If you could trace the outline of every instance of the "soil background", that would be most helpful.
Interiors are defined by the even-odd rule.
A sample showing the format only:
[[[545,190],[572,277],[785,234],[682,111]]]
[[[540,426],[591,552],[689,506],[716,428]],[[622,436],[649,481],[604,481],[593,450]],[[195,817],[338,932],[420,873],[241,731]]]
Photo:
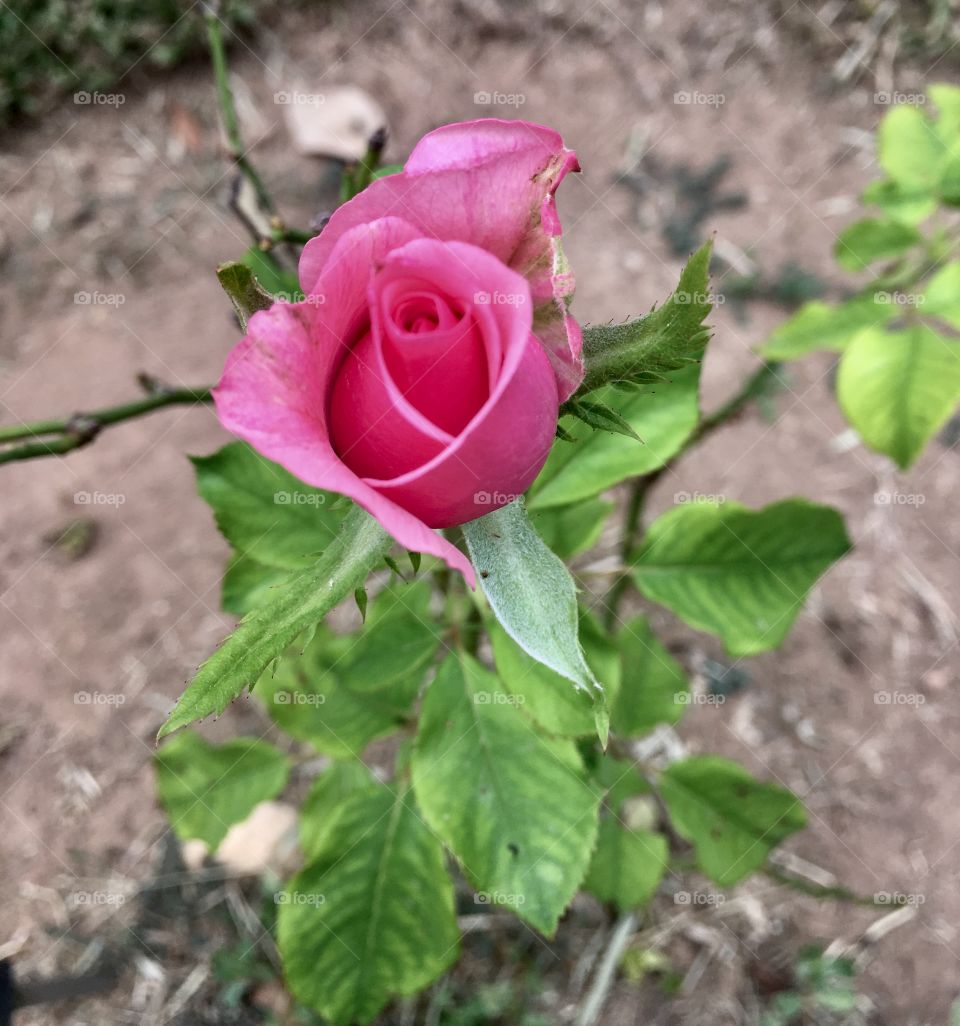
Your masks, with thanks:
[[[356,83],[384,105],[391,129],[388,160],[400,160],[422,133],[442,122],[495,115],[551,124],[579,153],[583,172],[566,180],[559,198],[567,254],[579,280],[574,311],[584,323],[626,318],[646,310],[674,287],[683,261],[666,247],[659,227],[679,202],[677,166],[701,169],[723,155],[732,161],[722,188],[746,194],[746,207],[710,213],[699,230],[748,253],[770,274],[792,261],[821,276],[834,299],[850,288],[830,257],[835,235],[856,216],[856,196],[876,170],[870,137],[884,111],[874,75],[831,87],[831,62],[775,5],[622,2],[441,4],[400,0],[284,11],[257,38],[233,43],[232,58],[245,134],[290,223],[305,223],[329,202],[334,166],[293,153],[275,91]],[[960,710],[957,699],[960,524],[955,507],[960,451],[938,440],[907,475],[857,444],[835,408],[828,358],[796,364],[769,420],[755,410],[718,434],[659,483],[650,512],[666,510],[683,493],[719,494],[753,506],[801,493],[843,511],[856,549],[821,582],[781,650],[738,664],[750,682],[721,705],[693,706],[678,731],[692,750],[724,754],[804,795],[811,825],[787,847],[859,892],[909,895],[918,915],[877,946],[862,984],[886,1023],[944,1025],[960,988],[960,816],[954,784],[960,761]],[[70,895],[96,890],[98,880],[146,878],[167,829],[153,793],[152,740],[174,697],[232,624],[218,609],[218,588],[227,550],[195,488],[187,453],[208,453],[227,440],[210,409],[177,407],[108,431],[95,444],[70,456],[3,467],[0,554],[0,948],[26,972],[51,972],[72,959]],[[5,131],[0,156],[0,421],[11,423],[124,401],[143,370],[172,385],[214,382],[237,334],[212,270],[249,244],[224,204],[230,175],[219,139],[213,88],[204,65],[134,79],[119,106],[62,104],[46,118]],[[787,314],[772,302],[719,303],[702,386],[703,406],[714,409],[756,363],[755,349]],[[855,940],[880,912],[809,900],[763,883],[751,893],[803,939]],[[22,1017],[23,1023],[140,1023],[128,987],[100,1001]],[[689,668],[724,656],[718,644],[651,610],[656,626]],[[643,197],[618,180],[631,140],[663,171]],[[268,726],[252,703],[240,702],[204,731],[214,739]],[[654,1020],[628,985],[621,985],[602,1019],[608,1026]],[[888,84],[909,93],[942,71],[927,63]],[[77,292],[117,298],[77,303]]]

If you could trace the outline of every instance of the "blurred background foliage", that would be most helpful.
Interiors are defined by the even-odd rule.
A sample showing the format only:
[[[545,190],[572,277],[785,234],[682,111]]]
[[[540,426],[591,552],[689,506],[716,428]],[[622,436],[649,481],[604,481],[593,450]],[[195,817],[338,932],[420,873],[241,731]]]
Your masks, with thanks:
[[[198,25],[202,5],[181,0],[13,0],[0,6],[0,124],[8,123],[15,115],[39,115],[60,97],[78,91],[101,91],[110,89],[141,64],[154,68],[170,68],[204,51],[204,36]],[[263,0],[232,0],[221,16],[233,31],[245,31],[270,5]]]

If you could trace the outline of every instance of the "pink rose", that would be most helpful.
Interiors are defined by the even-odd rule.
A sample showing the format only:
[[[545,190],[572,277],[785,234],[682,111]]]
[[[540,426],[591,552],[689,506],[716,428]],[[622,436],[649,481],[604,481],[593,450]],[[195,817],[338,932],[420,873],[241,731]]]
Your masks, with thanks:
[[[528,488],[546,459],[553,440],[559,404],[575,390],[582,377],[580,329],[565,309],[574,281],[563,263],[553,194],[563,175],[578,165],[555,132],[523,122],[485,120],[443,127],[422,138],[401,173],[380,179],[337,210],[321,234],[305,246],[299,269],[306,300],[295,304],[280,303],[251,317],[246,337],[231,352],[214,400],[223,426],[311,485],[345,494],[369,512],[406,548],[439,556],[474,583],[473,569],[463,554],[433,530],[467,522],[509,502]]]

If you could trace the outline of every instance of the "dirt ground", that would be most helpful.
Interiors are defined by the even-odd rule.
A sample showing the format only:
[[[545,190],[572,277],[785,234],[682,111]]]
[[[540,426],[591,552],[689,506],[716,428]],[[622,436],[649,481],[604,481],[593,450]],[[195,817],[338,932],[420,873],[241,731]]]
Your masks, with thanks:
[[[641,313],[675,286],[682,260],[668,252],[658,227],[678,200],[671,171],[645,199],[616,181],[631,138],[665,168],[732,160],[723,188],[746,193],[747,207],[713,212],[700,228],[775,271],[791,260],[823,277],[835,297],[848,285],[834,270],[829,253],[874,165],[869,136],[883,112],[872,79],[830,90],[829,64],[763,5],[583,3],[445,5],[396,1],[288,13],[260,39],[233,47],[246,134],[290,221],[304,223],[329,201],[330,167],[292,153],[273,93],[294,83],[359,85],[378,99],[390,116],[392,160],[435,124],[492,114],[552,124],[578,152],[584,170],[560,190],[566,250],[579,282],[574,312],[586,323]],[[960,716],[957,702],[960,524],[952,499],[960,452],[936,441],[911,473],[900,476],[848,434],[830,392],[829,360],[813,359],[795,367],[771,422],[755,411],[717,435],[657,486],[652,513],[669,507],[680,492],[718,493],[754,506],[799,493],[843,510],[856,550],[825,577],[781,650],[742,663],[750,683],[720,706],[693,706],[679,732],[691,749],[723,753],[804,796],[811,826],[786,847],[858,892],[907,894],[918,914],[877,946],[862,985],[886,1024],[943,1024],[960,989],[960,815],[953,786],[960,759]],[[73,966],[82,948],[70,935],[74,907],[111,877],[125,886],[150,874],[166,829],[152,792],[152,740],[174,696],[231,625],[217,605],[226,548],[196,491],[186,453],[209,453],[226,439],[209,409],[178,407],[114,429],[75,455],[3,467],[0,554],[0,909],[0,949],[28,973]],[[0,160],[0,422],[11,423],[119,402],[135,394],[135,375],[144,370],[173,385],[215,381],[236,334],[212,272],[249,243],[223,204],[228,175],[219,147],[213,91],[204,66],[131,86],[121,106],[78,107],[67,100],[45,120],[5,134]],[[770,302],[750,303],[746,316],[729,301],[718,306],[702,389],[705,408],[717,406],[756,361],[752,351],[786,314]],[[855,941],[882,912],[804,899],[766,882],[751,885],[767,920],[786,923],[802,939]],[[129,989],[101,1003],[64,1010],[55,1022],[147,1023]],[[654,610],[654,622],[688,666],[724,656],[718,645]],[[615,991],[602,1022],[612,1026],[657,1019],[627,984]],[[206,732],[222,739],[263,720],[242,702]],[[512,104],[475,102],[478,92],[513,97]],[[674,102],[678,92],[718,100]],[[73,523],[74,546],[56,540]],[[84,304],[80,292],[112,297]],[[54,1022],[46,1012],[23,1023]]]

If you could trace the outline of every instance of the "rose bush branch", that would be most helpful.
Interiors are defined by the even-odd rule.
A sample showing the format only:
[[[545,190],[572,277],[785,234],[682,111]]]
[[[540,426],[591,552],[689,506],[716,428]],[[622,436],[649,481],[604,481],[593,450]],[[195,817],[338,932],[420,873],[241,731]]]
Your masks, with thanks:
[[[231,158],[253,187],[260,203],[269,214],[275,214],[275,205],[261,177],[250,159],[244,146],[229,80],[229,73],[223,36],[223,24],[220,17],[220,3],[216,0],[206,0],[203,9],[221,119]]]
[[[210,387],[188,388],[172,388],[142,376],[141,381],[151,394],[141,399],[88,412],[79,412],[67,417],[5,427],[0,427],[0,446],[25,439],[31,440],[23,445],[0,449],[0,464],[52,455],[62,455],[89,444],[95,440],[104,428],[137,418],[174,405],[208,404],[213,400]]]

